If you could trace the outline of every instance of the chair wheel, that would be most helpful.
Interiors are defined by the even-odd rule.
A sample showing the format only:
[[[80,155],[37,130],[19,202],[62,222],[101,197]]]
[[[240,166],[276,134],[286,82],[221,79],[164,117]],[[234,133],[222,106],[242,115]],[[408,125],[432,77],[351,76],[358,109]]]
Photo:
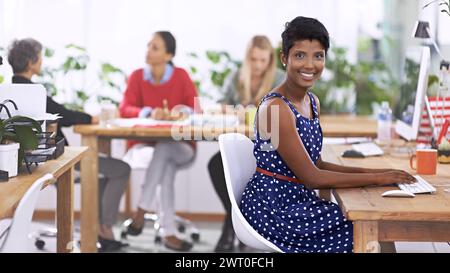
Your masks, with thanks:
[[[154,240],[155,244],[161,244],[162,242],[162,237],[158,236],[156,236]]]
[[[186,231],[186,227],[184,225],[180,225],[178,226],[178,230],[180,233],[184,233]]]
[[[36,249],[43,250],[45,245],[45,241],[44,241],[40,239],[36,239],[35,244],[35,246],[38,248]]]
[[[121,237],[122,239],[126,239],[127,237],[127,232],[123,231],[121,233]]]
[[[200,240],[200,234],[198,233],[193,233],[192,232],[191,237],[194,242],[199,242]]]

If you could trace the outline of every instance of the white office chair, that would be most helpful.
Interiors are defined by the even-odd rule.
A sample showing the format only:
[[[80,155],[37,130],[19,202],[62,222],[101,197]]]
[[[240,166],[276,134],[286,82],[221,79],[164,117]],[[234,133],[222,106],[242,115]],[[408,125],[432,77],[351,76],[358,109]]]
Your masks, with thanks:
[[[23,252],[27,252],[28,235],[30,231],[32,217],[39,194],[42,187],[45,182],[54,179],[53,175],[47,174],[35,181],[31,187],[27,191],[20,201],[15,211],[12,219],[1,219],[4,231],[0,231],[0,252],[16,252],[14,253]]]
[[[131,169],[147,168],[149,164],[152,157],[153,152],[153,148],[149,148],[144,144],[137,144],[133,149],[129,150],[123,160],[129,164],[133,168]],[[180,233],[189,233],[190,237],[194,243],[198,243],[200,240],[200,234],[199,230],[193,222],[185,218],[179,216],[175,216],[175,220],[177,228]],[[162,241],[160,219],[157,213],[146,213],[144,217],[145,224],[146,226],[150,225],[156,232],[154,242],[159,245]],[[127,239],[127,230],[129,225],[133,222],[132,217],[124,221],[121,226],[121,239]],[[197,152],[194,156],[190,163],[179,169],[179,170],[189,169],[194,163],[196,158]],[[158,186],[157,191],[158,191],[156,197],[157,211],[159,211],[160,198]],[[142,158],[143,154],[138,150],[143,148],[146,150],[144,154],[149,157],[144,160],[136,160]],[[150,151],[146,149],[150,149]]]
[[[227,188],[232,208],[232,221],[234,230],[239,240],[249,246],[263,251],[272,252],[283,252],[279,248],[256,232],[250,225],[241,213],[239,206],[243,192],[248,182],[255,172],[256,166],[256,161],[253,155],[253,149],[254,145],[252,141],[244,135],[236,133],[224,134],[219,136],[219,146],[222,158],[226,183]]]

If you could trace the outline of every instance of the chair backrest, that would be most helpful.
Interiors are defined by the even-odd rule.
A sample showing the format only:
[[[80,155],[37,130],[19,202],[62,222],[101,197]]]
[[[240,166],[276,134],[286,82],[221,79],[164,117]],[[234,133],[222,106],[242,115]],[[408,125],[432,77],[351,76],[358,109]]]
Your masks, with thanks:
[[[236,133],[224,134],[219,136],[219,145],[222,158],[226,183],[230,201],[232,206],[232,217],[233,227],[237,236],[241,242],[251,247],[265,251],[271,251],[282,252],[279,248],[256,232],[250,225],[241,213],[239,206],[243,192],[247,184],[255,172],[256,166],[256,161],[253,155],[253,149],[254,145],[252,141],[244,135]]]
[[[10,226],[3,243],[0,247],[0,252],[27,252],[28,235],[30,231],[32,217],[39,194],[42,187],[45,182],[54,179],[53,174],[47,174],[35,181],[31,187],[27,191],[20,201],[14,213]]]

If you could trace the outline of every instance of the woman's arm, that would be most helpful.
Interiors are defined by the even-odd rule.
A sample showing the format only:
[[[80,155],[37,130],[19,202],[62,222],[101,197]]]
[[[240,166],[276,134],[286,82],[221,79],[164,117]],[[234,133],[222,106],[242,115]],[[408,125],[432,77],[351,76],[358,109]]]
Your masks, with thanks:
[[[276,146],[275,148],[289,167],[303,184],[309,188],[319,189],[322,188],[335,188],[358,187],[373,185],[379,185],[390,184],[398,182],[414,181],[414,177],[403,171],[395,171],[373,175],[373,173],[345,173],[320,169],[311,160],[300,138],[296,129],[296,120],[290,109],[282,99],[274,98],[262,104],[258,115],[259,125],[265,124],[267,128],[257,128],[262,137],[271,138],[272,145]],[[274,124],[273,128],[278,127],[278,130],[272,130],[272,111],[273,115],[278,107],[278,118],[273,120],[279,124]]]
[[[54,101],[51,97],[47,96],[47,107],[46,111],[53,114],[61,114],[59,115],[63,117],[58,121],[59,126],[67,127],[78,124],[89,124],[92,122],[92,118],[89,114],[77,111],[70,110],[65,107],[62,105]]]
[[[317,167],[322,170],[326,170],[335,172],[348,173],[382,173],[386,172],[395,171],[392,169],[374,169],[364,168],[345,166],[332,163],[324,161],[322,161],[321,157],[320,157],[317,162]]]

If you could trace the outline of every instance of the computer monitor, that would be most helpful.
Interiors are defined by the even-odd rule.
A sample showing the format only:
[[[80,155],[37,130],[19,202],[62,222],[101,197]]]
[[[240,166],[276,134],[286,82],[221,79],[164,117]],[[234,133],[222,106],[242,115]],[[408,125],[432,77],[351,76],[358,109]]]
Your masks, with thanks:
[[[22,115],[30,117],[42,117],[46,112],[46,94],[46,90],[44,86],[40,84],[0,84],[0,103],[8,99],[13,100],[16,104],[19,110],[15,110],[12,104],[8,103],[7,102],[7,106],[12,116],[17,115]],[[6,111],[2,109],[0,116],[3,119],[8,117]]]
[[[426,102],[426,95],[428,83],[428,78],[430,63],[430,49],[427,47],[416,47],[414,48],[408,48],[405,57],[403,81],[401,83],[400,97],[395,114],[397,119],[396,124],[396,133],[402,137],[409,141],[417,139],[422,111]]]

